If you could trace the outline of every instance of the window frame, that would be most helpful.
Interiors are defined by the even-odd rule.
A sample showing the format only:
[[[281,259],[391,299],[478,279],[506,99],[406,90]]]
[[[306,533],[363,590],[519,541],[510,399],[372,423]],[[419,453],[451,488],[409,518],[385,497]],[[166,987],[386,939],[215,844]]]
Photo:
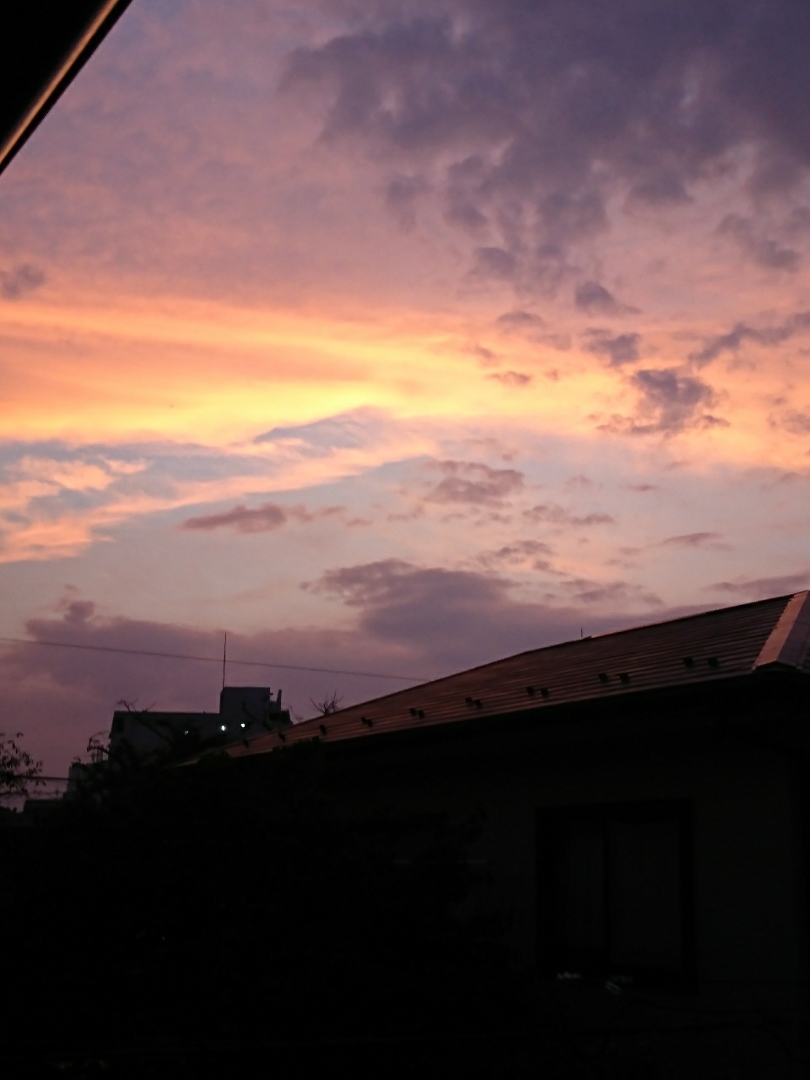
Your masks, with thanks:
[[[540,808],[536,814],[537,966],[540,973],[552,978],[566,974],[622,982],[641,988],[688,991],[696,989],[696,957],[692,820],[692,808],[688,800],[671,799],[606,803]],[[646,967],[611,962],[611,878],[608,833],[611,823],[644,823],[656,821],[674,822],[677,826],[680,903],[681,964],[677,967]],[[574,828],[584,826],[600,830],[604,854],[603,909],[605,944],[601,950],[578,951],[562,942],[559,936],[559,904],[557,898],[563,837]]]

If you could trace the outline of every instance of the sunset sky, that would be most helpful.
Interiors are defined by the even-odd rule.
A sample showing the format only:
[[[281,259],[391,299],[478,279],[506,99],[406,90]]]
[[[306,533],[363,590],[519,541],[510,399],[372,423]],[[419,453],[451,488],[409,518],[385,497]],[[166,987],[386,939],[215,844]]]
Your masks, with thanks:
[[[557,640],[810,587],[810,7],[805,0],[498,0],[295,0],[137,0],[0,181],[0,634],[7,637],[218,656],[226,629],[232,658],[426,678]],[[217,709],[218,665],[28,645],[0,648],[0,729],[15,732],[59,776],[93,733],[107,728],[117,699],[166,708]],[[228,681],[280,686],[297,716],[313,715],[310,699],[338,692],[346,704],[406,685],[391,679],[231,667]]]

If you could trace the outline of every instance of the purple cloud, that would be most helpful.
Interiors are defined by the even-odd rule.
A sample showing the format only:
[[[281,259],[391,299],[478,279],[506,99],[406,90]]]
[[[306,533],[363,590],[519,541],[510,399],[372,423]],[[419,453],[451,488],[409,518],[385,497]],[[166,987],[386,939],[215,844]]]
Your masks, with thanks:
[[[519,309],[502,314],[496,321],[497,325],[508,331],[533,331],[540,330],[546,326],[545,321],[538,315]]]
[[[194,517],[185,520],[181,525],[181,529],[195,531],[210,531],[220,528],[231,528],[240,533],[249,534],[273,531],[283,526],[290,518],[306,525],[322,518],[346,514],[346,506],[329,506],[310,511],[301,505],[283,507],[273,503],[266,503],[252,510],[241,504],[230,510],[217,514]],[[347,525],[359,524],[360,518],[347,522]]]
[[[583,624],[583,611],[564,603],[558,607],[516,600],[510,595],[513,585],[509,580],[486,573],[416,566],[404,560],[390,559],[368,564],[340,568],[326,572],[313,586],[359,611],[359,631],[377,639],[416,651],[452,669],[580,635]],[[590,632],[633,623],[620,608],[597,615],[590,609],[584,617]],[[627,586],[623,592],[615,591],[616,599],[637,604],[640,598]],[[609,587],[605,586],[604,602],[610,602]]]
[[[745,254],[759,265],[767,269],[795,272],[800,266],[800,256],[796,250],[779,244],[776,240],[760,235],[754,222],[735,213],[730,213],[724,217],[717,229],[718,235],[728,237],[734,240]]]
[[[523,516],[533,522],[578,528],[606,524],[612,524],[616,521],[612,516],[604,513],[592,513],[580,516],[556,504],[539,504],[530,509],[523,512]]]
[[[352,25],[319,45],[298,49],[290,59],[284,87],[317,84],[329,95],[322,138],[362,140],[377,160],[394,162],[403,175],[429,173],[449,223],[465,230],[489,231],[493,242],[476,250],[478,272],[508,281],[529,278],[554,289],[567,271],[567,246],[608,228],[605,200],[617,187],[629,193],[628,206],[677,207],[689,202],[691,185],[724,174],[736,150],[751,149],[755,165],[750,189],[759,196],[779,196],[798,185],[810,164],[805,118],[810,82],[806,59],[810,38],[810,13],[796,0],[745,0],[720,7],[691,0],[663,5],[650,0],[519,3],[483,4],[476,0],[415,0],[404,8],[377,2],[354,8]],[[757,257],[787,266],[791,256],[764,243]]]
[[[237,532],[248,534],[271,531],[281,527],[287,522],[287,513],[276,504],[268,503],[254,509],[250,509],[243,505],[236,506],[232,510],[217,514],[188,518],[181,525],[182,530],[209,531],[221,528],[232,528]]]
[[[554,572],[549,557],[553,555],[553,549],[546,543],[535,540],[518,540],[493,551],[486,552],[479,556],[476,561],[481,565],[487,568],[499,565],[520,567],[529,562],[533,570]]]
[[[385,192],[386,204],[398,222],[403,231],[410,232],[415,228],[417,220],[416,212],[419,197],[430,191],[430,183],[423,177],[412,174],[397,175],[387,183]]]
[[[733,581],[721,581],[705,587],[709,590],[748,598],[754,600],[782,594],[786,594],[810,587],[810,570],[783,575],[757,578],[739,578]]]
[[[615,416],[608,422],[600,425],[600,429],[618,434],[643,435],[653,434],[672,435],[691,427],[728,426],[726,421],[701,410],[716,403],[716,394],[709,385],[697,377],[680,373],[675,369],[649,369],[637,371],[630,381],[639,392],[638,414],[634,417]]]
[[[532,382],[533,376],[523,373],[509,370],[505,372],[491,374],[486,377],[487,379],[497,381],[507,386],[518,387],[522,387],[526,386]]]
[[[796,312],[780,325],[768,327],[755,327],[745,323],[738,323],[730,332],[708,339],[702,349],[691,352],[689,359],[699,365],[705,365],[716,359],[724,352],[735,352],[747,341],[766,347],[778,346],[798,333],[810,331],[810,311]]]
[[[707,532],[705,531],[671,536],[659,542],[659,546],[697,547],[710,543],[716,546],[716,542],[722,539],[722,534],[715,532]]]
[[[6,300],[16,300],[40,287],[45,283],[46,277],[43,271],[29,263],[19,265],[8,271],[0,270],[0,294]]]
[[[426,501],[449,504],[455,503],[482,506],[501,506],[508,497],[523,489],[524,479],[523,473],[513,469],[494,469],[484,464],[453,461],[437,462],[434,467],[446,475],[425,497]]]
[[[640,357],[641,334],[634,332],[625,333],[612,337],[600,331],[592,331],[590,335],[592,339],[586,346],[589,352],[605,357],[611,366],[619,366],[629,363],[637,362]]]
[[[783,419],[781,426],[793,434],[802,435],[810,433],[810,415],[798,412],[789,412]]]
[[[617,315],[635,311],[637,309],[630,308],[618,301],[606,288],[596,281],[590,280],[577,286],[574,295],[575,306],[590,315]]]

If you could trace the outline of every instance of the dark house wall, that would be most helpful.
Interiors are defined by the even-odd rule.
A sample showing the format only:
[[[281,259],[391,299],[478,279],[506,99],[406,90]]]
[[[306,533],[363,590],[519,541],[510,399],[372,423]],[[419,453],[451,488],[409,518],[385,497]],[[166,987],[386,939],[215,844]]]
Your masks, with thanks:
[[[807,1014],[807,901],[804,884],[806,791],[802,779],[802,705],[787,695],[781,707],[767,694],[766,705],[751,698],[718,711],[718,700],[636,704],[620,719],[580,713],[553,727],[512,720],[491,721],[477,729],[380,740],[360,748],[330,748],[342,762],[347,801],[450,816],[455,821],[480,817],[481,830],[470,856],[487,870],[490,881],[478,889],[475,905],[508,913],[514,953],[543,977],[553,976],[555,930],[545,917],[556,886],[543,831],[575,809],[589,823],[618,815],[631,821],[670,810],[684,818],[683,917],[683,970],[679,978],[652,979],[637,971],[621,992],[632,996],[641,1027],[674,1021],[690,1030],[681,1044],[706,1041],[706,1030],[726,1032],[715,1049],[719,1061],[738,1054],[741,1069],[757,1060],[761,1075],[788,1075],[800,1059]],[[775,736],[779,724],[793,729],[790,735]]]

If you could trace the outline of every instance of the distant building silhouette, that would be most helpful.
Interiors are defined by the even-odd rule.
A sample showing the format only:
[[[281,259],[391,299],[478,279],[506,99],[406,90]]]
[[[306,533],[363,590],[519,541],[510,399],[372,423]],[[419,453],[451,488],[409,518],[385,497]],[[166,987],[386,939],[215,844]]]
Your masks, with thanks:
[[[202,750],[226,747],[260,735],[279,731],[291,725],[289,710],[282,709],[280,689],[275,700],[270,688],[226,686],[220,693],[219,712],[180,712],[127,709],[114,711],[110,734],[110,753],[132,752],[144,762],[168,757],[183,758]]]

